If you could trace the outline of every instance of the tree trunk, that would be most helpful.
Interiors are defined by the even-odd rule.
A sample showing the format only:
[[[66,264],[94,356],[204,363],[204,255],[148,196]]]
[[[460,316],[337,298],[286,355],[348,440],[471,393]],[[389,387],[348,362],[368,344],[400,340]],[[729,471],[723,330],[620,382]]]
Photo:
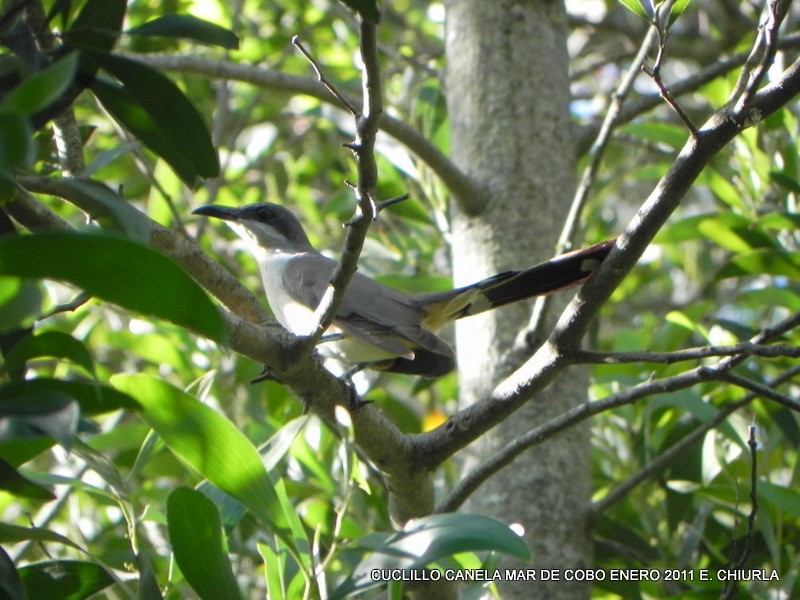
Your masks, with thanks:
[[[447,5],[447,98],[451,123],[453,160],[486,190],[484,198],[455,198],[452,208],[454,274],[456,286],[511,268],[523,268],[550,257],[574,189],[575,168],[571,143],[566,13],[562,2],[543,0],[448,0]],[[588,598],[589,586],[563,580],[564,569],[587,567],[592,559],[586,516],[590,490],[588,430],[576,428],[525,454],[484,484],[465,509],[522,524],[534,553],[534,567],[561,570],[562,580],[551,584],[507,583],[500,586],[503,598],[531,598],[533,584],[536,598]],[[516,305],[462,321],[456,330],[462,403],[469,403],[486,395],[513,366],[507,356],[519,331],[527,326],[531,305]],[[586,377],[573,371],[465,452],[466,471],[517,435],[585,400]]]

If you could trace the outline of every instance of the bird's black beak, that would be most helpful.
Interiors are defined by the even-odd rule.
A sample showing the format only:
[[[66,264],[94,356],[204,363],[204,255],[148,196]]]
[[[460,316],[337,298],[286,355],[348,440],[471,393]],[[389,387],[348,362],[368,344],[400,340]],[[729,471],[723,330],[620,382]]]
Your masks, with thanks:
[[[217,218],[230,221],[238,221],[238,211],[236,208],[213,205],[203,205],[193,210],[191,214]]]

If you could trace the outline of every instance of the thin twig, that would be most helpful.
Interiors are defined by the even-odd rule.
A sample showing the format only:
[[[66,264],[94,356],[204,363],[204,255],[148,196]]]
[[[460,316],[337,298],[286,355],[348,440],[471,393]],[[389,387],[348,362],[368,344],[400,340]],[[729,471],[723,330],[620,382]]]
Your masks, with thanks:
[[[759,29],[758,35],[751,52],[740,74],[731,96],[734,101],[732,115],[736,118],[741,118],[748,109],[753,98],[774,60],[778,45],[778,35],[780,26],[787,14],[791,4],[790,0],[769,0],[768,20]],[[750,119],[756,121],[760,119]]]
[[[758,443],[755,436],[756,428],[753,424],[749,428],[748,444],[750,451],[751,468],[750,473],[750,492],[751,506],[747,522],[747,530],[744,537],[745,544],[739,559],[733,560],[736,544],[734,540],[731,546],[731,559],[727,567],[733,570],[740,570],[744,568],[752,553],[755,531],[755,520],[758,513],[757,482],[758,484],[757,460]],[[739,581],[735,578],[726,579],[720,598],[726,600],[734,597],[738,593]]]
[[[49,311],[38,318],[37,321],[42,321],[60,313],[74,311],[89,301],[92,297],[92,295],[84,291],[76,295],[71,301],[55,306]]]
[[[313,57],[300,40],[298,35],[292,37],[291,43],[304,55],[314,70],[318,80],[353,116],[357,117],[360,113],[358,109],[344,94],[340,92],[334,84],[325,76],[321,66],[317,60]]]
[[[675,0],[662,3],[656,10],[655,18],[651,27],[656,30],[659,39],[657,56],[652,68],[642,66],[643,71],[649,75],[659,90],[661,96],[685,124],[693,137],[697,137],[698,128],[676,100],[664,83],[661,76],[661,68],[665,54],[668,37],[668,31],[669,15]]]
[[[800,402],[778,393],[770,387],[734,373],[729,372],[724,375],[723,380],[727,382],[747,390],[765,399],[773,401],[799,413],[800,413]]]
[[[611,364],[646,363],[674,364],[674,363],[713,357],[743,355],[765,357],[769,358],[782,357],[796,358],[800,357],[800,347],[785,344],[767,345],[757,344],[750,341],[746,341],[726,346],[706,346],[691,348],[670,352],[640,352],[608,353],[577,350],[572,356],[576,363],[587,364]]]

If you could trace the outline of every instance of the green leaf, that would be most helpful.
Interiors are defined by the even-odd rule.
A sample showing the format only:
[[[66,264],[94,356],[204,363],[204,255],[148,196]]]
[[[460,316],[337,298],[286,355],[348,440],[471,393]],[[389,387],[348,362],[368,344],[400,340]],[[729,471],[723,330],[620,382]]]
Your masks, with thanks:
[[[4,600],[29,600],[26,593],[20,577],[11,558],[1,546],[0,549],[0,597]],[[0,529],[4,524],[0,523]]]
[[[38,282],[18,278],[0,277],[0,331],[7,331],[19,328],[21,326],[31,324],[34,318],[39,316],[43,300],[41,291]]]
[[[88,213],[96,220],[100,222],[108,229],[114,229],[125,233],[128,237],[144,243],[148,242],[150,230],[147,220],[142,213],[122,198],[105,184],[91,179],[63,178],[52,178],[47,181],[48,192],[65,199]]]
[[[143,245],[117,236],[55,231],[22,236],[3,236],[0,240],[0,275],[11,275],[30,278],[45,278],[66,281],[80,287],[90,294],[134,311],[168,320],[214,340],[222,340],[225,335],[225,327],[219,312],[199,285],[170,259]]]
[[[0,402],[0,417],[11,419],[11,425],[15,423],[23,423],[53,438],[66,449],[70,448],[73,439],[77,431],[80,415],[79,405],[71,397],[59,391],[51,390],[41,390],[36,393],[4,396]],[[19,435],[14,427],[10,426],[0,431],[0,440],[12,439]],[[10,386],[2,386],[5,391]]]
[[[769,229],[784,229],[791,230],[800,229],[800,214],[796,213],[782,213],[776,212],[765,215],[758,220],[758,224],[762,227]]]
[[[392,535],[374,534],[360,540],[349,548],[373,552],[370,556],[359,564],[352,575],[335,590],[330,598],[342,598],[354,592],[381,585],[380,581],[373,581],[370,574],[373,569],[418,569],[444,558],[461,552],[496,551],[528,562],[531,558],[531,552],[526,543],[505,524],[495,519],[478,514],[453,513],[433,515],[411,521],[399,532]]]
[[[710,338],[710,333],[703,325],[695,321],[687,314],[681,311],[674,310],[669,312],[665,315],[665,321],[677,325],[695,333],[708,341]]]
[[[114,583],[114,579],[108,574],[104,568],[94,563],[70,560],[54,560],[27,565],[19,569],[19,573],[28,596],[33,599],[62,600],[83,600]]]
[[[193,186],[199,177],[213,177],[219,175],[219,161],[206,125],[194,106],[173,82],[156,70],[135,61],[100,52],[94,52],[91,57],[123,85],[118,86],[98,78],[89,86],[107,110],[123,125],[170,165],[187,185]]]
[[[706,169],[698,180],[698,182],[707,185],[717,198],[735,210],[743,212],[747,212],[748,208],[742,197],[741,191],[731,182],[730,178],[725,176],[716,169]]]
[[[169,14],[147,22],[126,32],[130,35],[149,36],[159,36],[190,39],[202,43],[234,50],[239,48],[239,39],[235,33],[216,24],[190,15],[176,14]]]
[[[627,8],[632,12],[637,15],[649,21],[652,21],[652,17],[649,13],[645,8],[643,3],[639,0],[619,0],[620,3]]]
[[[343,3],[356,11],[363,19],[377,23],[380,18],[380,14],[376,0],[339,0]]]
[[[136,557],[140,576],[139,579],[139,588],[137,600],[163,600],[162,594],[149,560],[146,554],[139,552]]]
[[[670,28],[674,23],[680,16],[685,10],[688,6],[691,0],[676,0],[672,6],[670,14],[669,23]]]
[[[247,438],[229,421],[192,397],[163,381],[141,375],[117,375],[112,377],[112,385],[134,397],[143,405],[142,417],[161,437],[176,456],[219,488],[239,501],[293,549],[297,548],[289,532],[289,525],[271,480],[264,467],[257,451]]]
[[[685,127],[664,123],[651,122],[649,123],[630,123],[621,128],[622,132],[650,141],[656,144],[662,144],[667,146],[673,150],[678,150],[683,147],[687,140],[689,135]]]
[[[105,51],[111,51],[121,30],[127,7],[127,0],[88,0],[74,21],[72,27],[62,35],[70,47],[69,42],[74,42],[82,46],[86,46]]]
[[[0,522],[0,544],[11,544],[29,540],[40,542],[44,542],[57,543],[69,546],[77,550],[84,551],[80,546],[62,535],[48,529],[35,527],[22,527]]]
[[[14,467],[4,460],[0,459],[0,489],[10,493],[16,496],[30,498],[38,500],[49,501],[55,499],[55,495],[49,490],[29,480],[20,474]]]
[[[758,275],[766,274],[784,276],[796,281],[800,278],[800,252],[788,252],[775,249],[760,249],[733,257],[726,265],[719,270],[714,279],[718,280],[735,277]]]
[[[2,106],[16,111],[25,116],[30,116],[55,102],[65,94],[74,80],[77,71],[79,56],[77,52],[71,52],[61,59],[56,61],[41,71],[26,78],[3,99]]]
[[[766,481],[760,480],[758,483],[758,488],[757,492],[763,504],[772,505],[779,514],[791,515],[795,519],[800,518],[800,493],[796,490],[774,484]]]
[[[211,600],[223,598],[234,600],[241,597],[227,554],[221,527],[220,515],[215,505],[201,493],[188,488],[178,488],[171,493],[167,502],[167,517],[170,540],[175,559],[187,581],[202,599]]]
[[[16,168],[25,167],[32,155],[32,131],[26,119],[19,112],[10,110],[6,108],[0,108],[0,172],[9,172]]]
[[[284,598],[287,596],[283,577],[285,560],[281,560],[282,556],[274,550],[269,545],[262,543],[258,543],[257,546],[264,563],[264,576],[266,584],[268,598]]]
[[[22,405],[29,404],[37,397],[42,398],[47,396],[61,395],[77,402],[83,416],[92,416],[120,409],[137,410],[141,407],[129,396],[109,387],[95,383],[87,383],[44,378],[16,381],[0,385],[0,411],[10,402],[17,401]]]
[[[67,333],[56,331],[46,331],[33,336],[27,337],[20,342],[7,354],[5,362],[0,367],[0,373],[8,373],[23,367],[27,361],[39,357],[54,357],[68,359],[83,367],[90,374],[95,374],[94,363],[89,351],[84,344]]]
[[[773,171],[770,174],[770,178],[776,183],[788,191],[796,194],[800,194],[800,183],[793,177],[785,172]]]

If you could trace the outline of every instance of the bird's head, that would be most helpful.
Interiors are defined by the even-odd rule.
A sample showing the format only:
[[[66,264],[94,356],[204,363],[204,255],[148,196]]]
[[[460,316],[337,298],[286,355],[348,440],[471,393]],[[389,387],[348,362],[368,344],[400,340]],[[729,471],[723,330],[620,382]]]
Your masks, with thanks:
[[[285,207],[267,202],[238,207],[229,207],[214,205],[202,205],[191,212],[193,214],[222,219],[248,244],[255,253],[266,251],[270,253],[281,252],[294,253],[314,250],[297,217]]]

